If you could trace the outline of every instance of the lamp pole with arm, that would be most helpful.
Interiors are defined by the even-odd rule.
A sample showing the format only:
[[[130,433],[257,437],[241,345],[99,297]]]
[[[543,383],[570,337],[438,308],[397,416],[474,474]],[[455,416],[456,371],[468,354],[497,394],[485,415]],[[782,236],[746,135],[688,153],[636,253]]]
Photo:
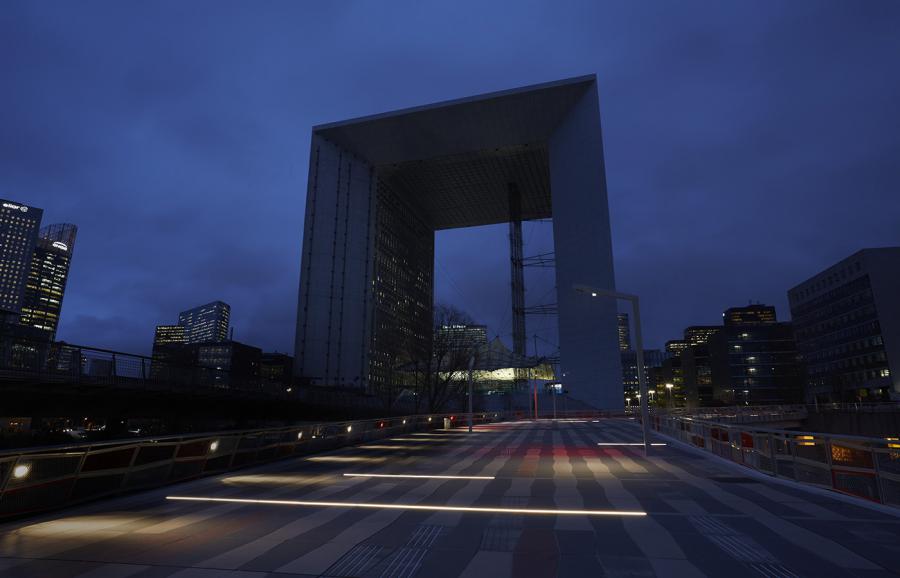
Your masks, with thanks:
[[[585,294],[592,298],[601,297],[612,298],[631,302],[634,322],[637,369],[640,395],[638,395],[640,406],[644,452],[645,456],[649,455],[649,416],[647,383],[644,369],[641,325],[639,305],[639,299],[637,295],[630,294],[594,288],[576,283],[572,288],[577,292]]]

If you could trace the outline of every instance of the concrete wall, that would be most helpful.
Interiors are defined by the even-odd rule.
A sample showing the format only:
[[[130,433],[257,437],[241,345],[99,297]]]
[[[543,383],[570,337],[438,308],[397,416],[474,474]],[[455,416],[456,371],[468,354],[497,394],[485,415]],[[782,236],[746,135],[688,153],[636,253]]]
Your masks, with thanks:
[[[581,284],[609,290],[615,289],[614,271],[597,88],[595,83],[583,96],[561,123],[549,140],[549,154],[558,301],[559,312],[560,378],[572,397],[601,409],[621,409],[623,405],[623,384],[618,342],[616,301],[609,298],[594,298],[574,291],[573,284]]]
[[[313,135],[311,153],[300,280],[297,332],[295,343],[295,374],[313,378],[314,383],[364,387],[368,370],[368,352],[373,306],[372,287],[375,184],[374,172],[367,163],[317,135]]]

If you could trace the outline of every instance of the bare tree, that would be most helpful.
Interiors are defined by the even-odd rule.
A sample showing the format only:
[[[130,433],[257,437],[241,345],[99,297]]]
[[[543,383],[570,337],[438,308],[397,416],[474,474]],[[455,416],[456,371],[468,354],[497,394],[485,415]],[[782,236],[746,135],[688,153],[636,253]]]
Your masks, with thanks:
[[[473,324],[472,318],[464,312],[451,305],[437,304],[434,308],[433,332],[428,376],[425,381],[426,393],[429,412],[440,412],[448,402],[463,395],[466,385],[466,371],[471,357],[476,354],[477,344],[465,328]]]
[[[435,304],[431,334],[424,339],[398,327],[389,332],[391,348],[385,360],[390,365],[388,382],[378,391],[386,409],[391,412],[398,400],[409,394],[414,400],[414,412],[440,412],[452,400],[463,395],[466,383],[466,374],[470,357],[476,352],[478,345],[466,329],[474,323],[470,316],[452,305]]]

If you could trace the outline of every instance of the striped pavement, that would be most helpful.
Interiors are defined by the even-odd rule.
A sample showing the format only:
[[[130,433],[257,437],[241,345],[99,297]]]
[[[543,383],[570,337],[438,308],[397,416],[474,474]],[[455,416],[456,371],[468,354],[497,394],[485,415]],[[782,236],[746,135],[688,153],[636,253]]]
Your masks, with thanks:
[[[584,576],[763,577],[900,576],[900,515],[758,477],[710,456],[674,444],[654,446],[648,459],[636,444],[642,436],[633,420],[609,419],[502,423],[477,427],[473,433],[458,429],[411,434],[313,456],[307,456],[99,502],[0,526],[0,577],[114,578],[421,577],[579,577]]]

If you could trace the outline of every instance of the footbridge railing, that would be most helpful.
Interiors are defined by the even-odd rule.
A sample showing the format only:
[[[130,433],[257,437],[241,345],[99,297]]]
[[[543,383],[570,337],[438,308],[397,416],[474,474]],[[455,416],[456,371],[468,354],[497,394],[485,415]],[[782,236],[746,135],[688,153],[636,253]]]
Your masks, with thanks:
[[[308,424],[282,428],[217,432],[24,449],[0,452],[0,519],[18,516],[136,490],[147,489],[289,457],[314,453],[407,433],[465,425],[468,414],[427,414],[375,419]],[[505,420],[504,413],[480,413],[473,416],[475,425]]]
[[[661,433],[764,474],[846,494],[894,507],[900,507],[900,437],[877,438],[760,428],[748,423],[730,423],[697,418],[686,415],[659,414],[651,416],[651,427]]]

